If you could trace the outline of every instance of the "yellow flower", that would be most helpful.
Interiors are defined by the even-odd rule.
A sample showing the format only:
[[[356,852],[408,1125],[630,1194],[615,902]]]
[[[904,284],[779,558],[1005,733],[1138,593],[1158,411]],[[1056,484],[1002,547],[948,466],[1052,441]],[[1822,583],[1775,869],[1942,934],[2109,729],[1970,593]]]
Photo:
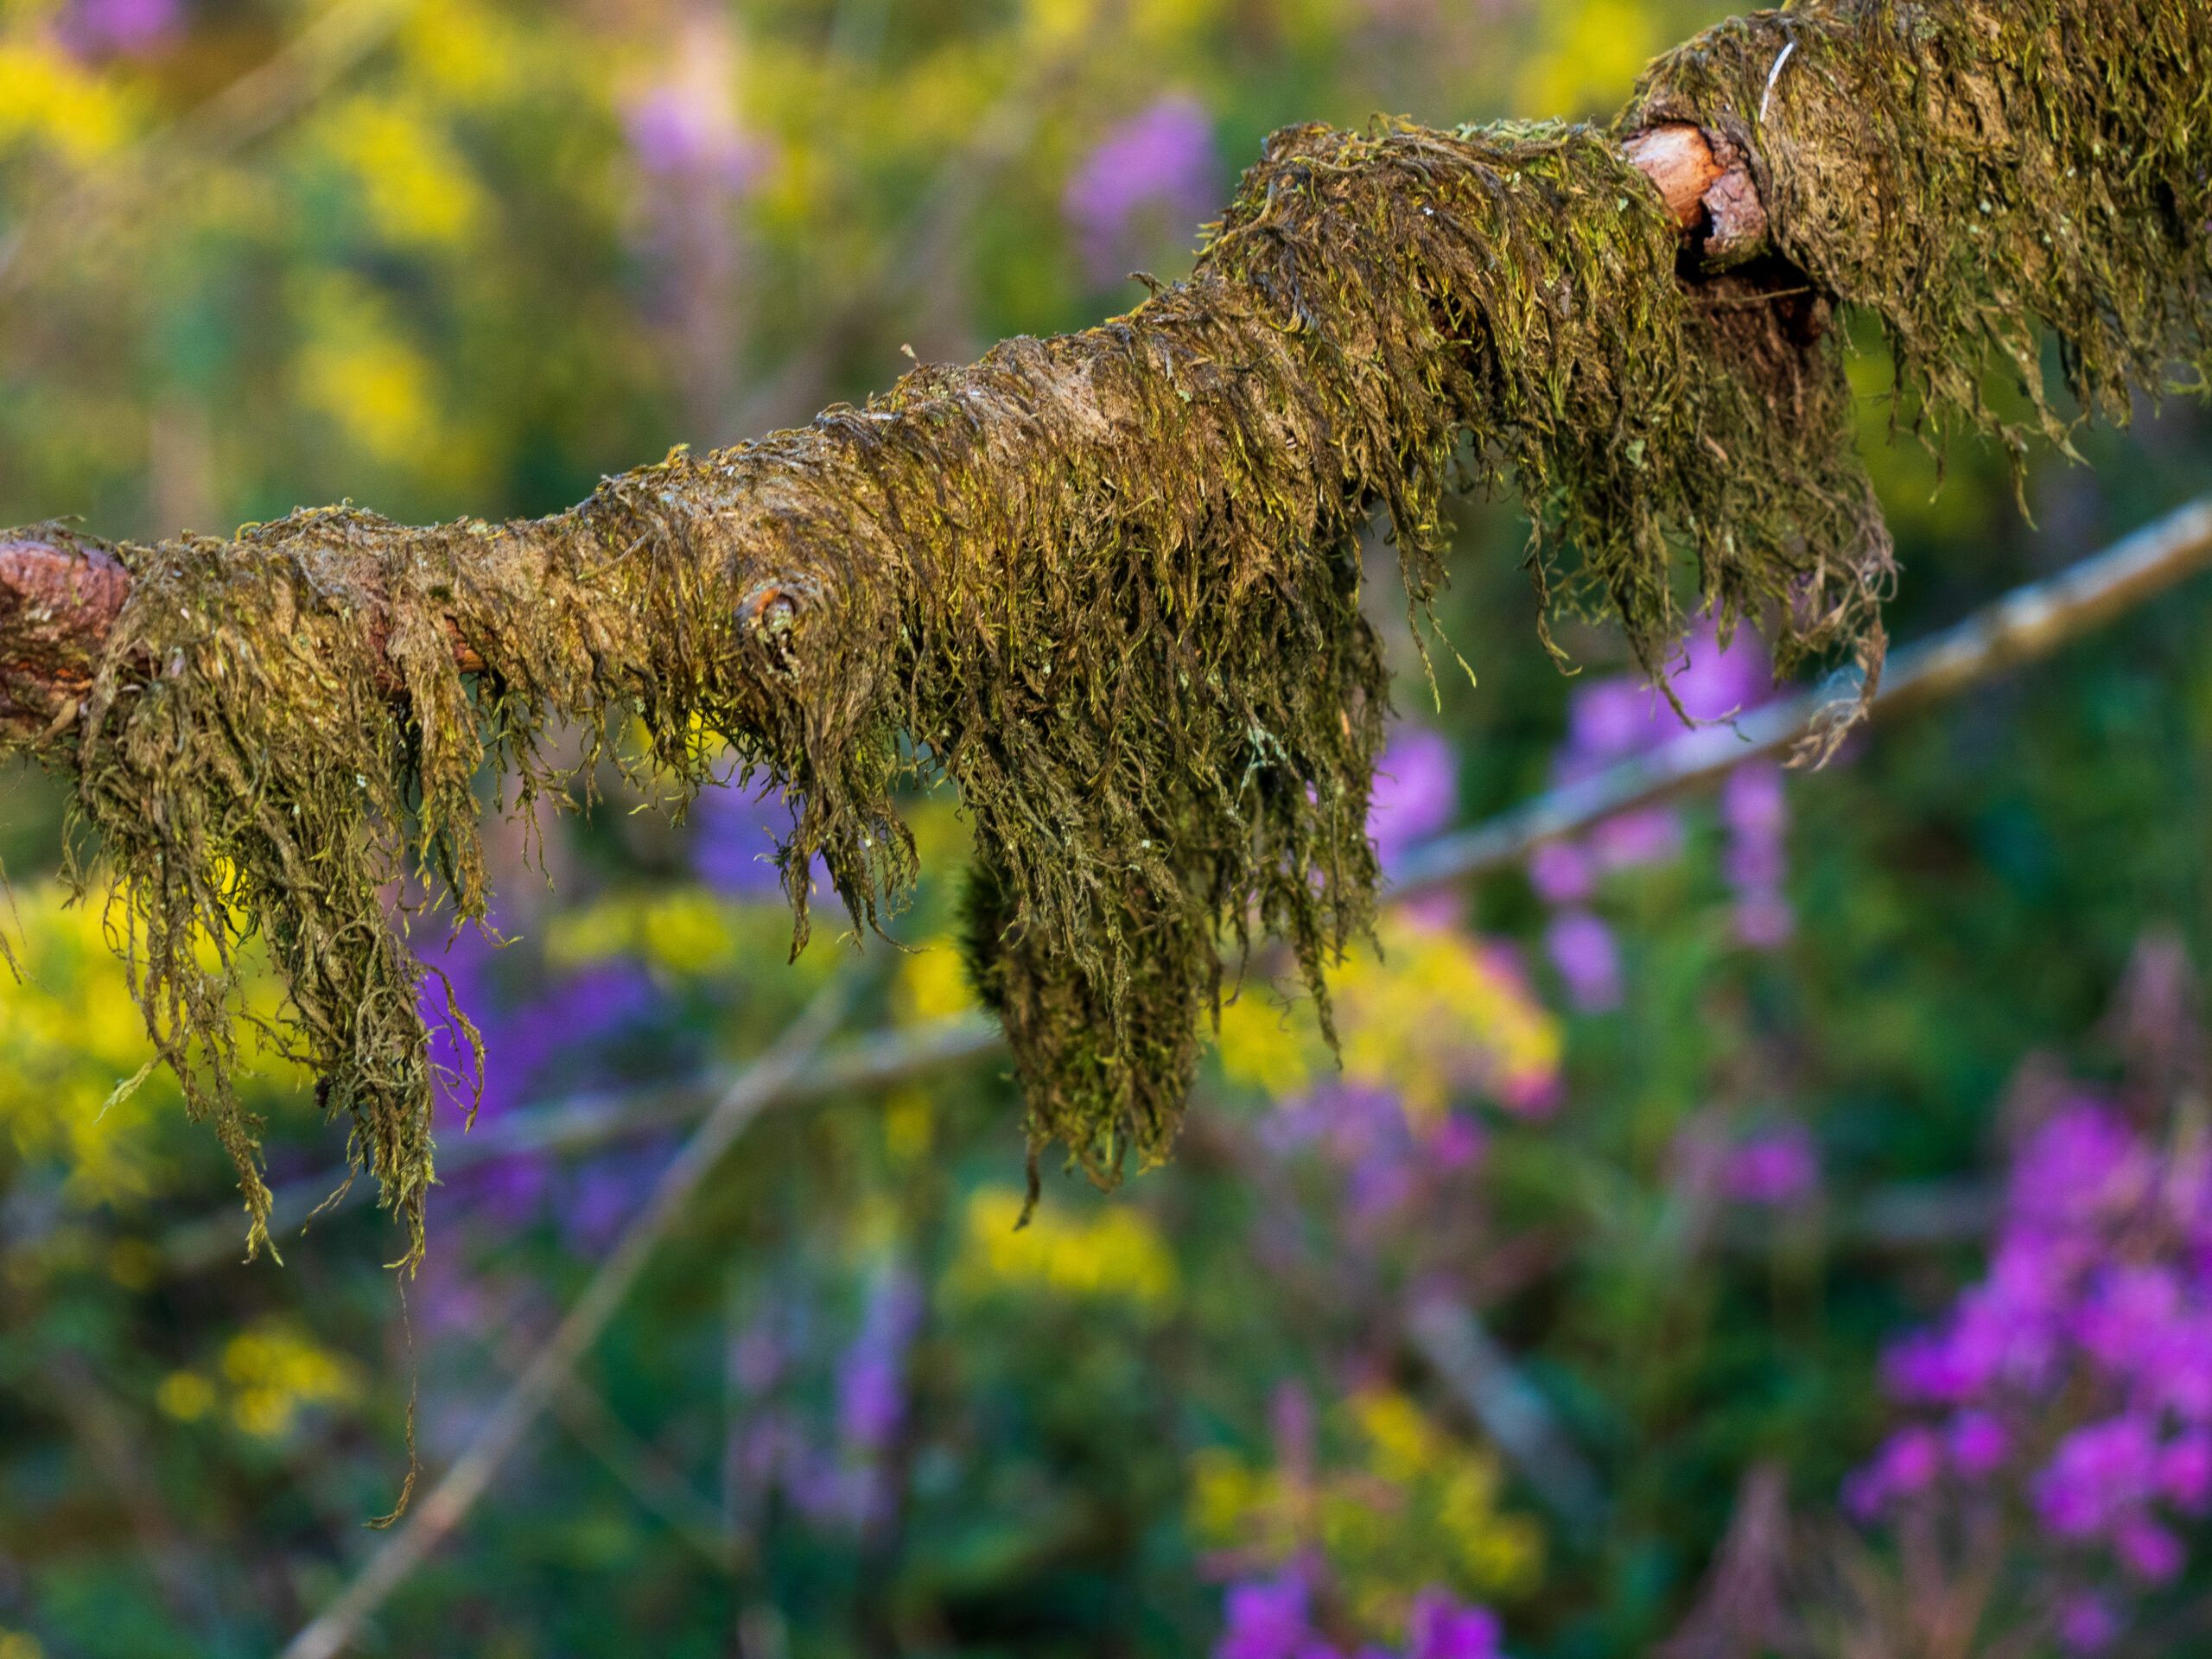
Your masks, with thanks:
[[[1217,1041],[1218,1058],[1225,1077],[1233,1084],[1259,1088],[1276,1100],[1293,1097],[1310,1087],[1314,1078],[1317,1035],[1296,1020],[1294,1012],[1275,1006],[1261,988],[1252,987],[1222,1008]]]
[[[413,83],[432,88],[463,106],[481,107],[497,103],[528,87],[531,69],[561,61],[558,52],[531,52],[532,35],[542,35],[553,20],[550,16],[536,18],[534,29],[524,29],[508,16],[468,0],[439,0],[415,7],[396,42]]]
[[[165,1073],[147,1072],[152,1049],[98,903],[74,906],[59,883],[16,888],[11,914],[0,910],[0,925],[10,927],[22,976],[0,999],[0,1135],[24,1159],[53,1159],[67,1169],[66,1194],[79,1205],[112,1204],[144,1195],[152,1189],[156,1155],[149,1128],[157,1114],[177,1103],[175,1084]],[[143,1073],[143,1088],[118,1088]]]
[[[308,291],[302,309],[306,337],[295,366],[296,396],[305,408],[328,419],[349,444],[386,465],[447,468],[454,458],[446,453],[452,438],[439,412],[435,366],[394,326],[382,296],[359,277],[327,274]]]
[[[0,153],[31,145],[49,149],[67,162],[81,167],[120,149],[133,125],[129,101],[121,89],[77,62],[49,41],[35,40],[0,42]]]
[[[748,939],[760,931],[741,906],[721,899],[702,887],[613,894],[552,918],[545,931],[547,959],[556,967],[575,967],[620,956],[639,956],[670,975],[690,977],[718,976],[733,970],[743,957]]]
[[[164,1378],[156,1391],[156,1400],[158,1408],[167,1416],[182,1422],[198,1421],[215,1408],[217,1396],[215,1388],[207,1378],[195,1371],[179,1370]]]
[[[1521,73],[1518,91],[1521,108],[1546,117],[1593,113],[1614,109],[1625,99],[1645,65],[1662,46],[1649,8],[1640,0],[1555,0],[1542,10],[1545,40]]]
[[[966,1239],[950,1274],[952,1287],[972,1295],[1003,1289],[1046,1291],[1056,1296],[1123,1300],[1149,1308],[1172,1301],[1179,1285],[1173,1255],[1144,1214],[1125,1203],[1113,1204],[1088,1220],[1069,1217],[1062,1205],[1039,1209],[1028,1227],[1016,1231],[1023,1196],[1011,1188],[987,1187],[972,1194],[967,1210]]]
[[[45,1659],[45,1651],[38,1638],[28,1632],[0,1630],[0,1659]]]
[[[887,1101],[880,1118],[887,1150],[895,1163],[913,1164],[927,1155],[934,1144],[936,1127],[934,1103],[929,1090],[911,1085],[894,1090]]]
[[[280,1439],[290,1432],[301,1410],[316,1407],[347,1405],[360,1395],[359,1370],[350,1358],[318,1345],[311,1338],[283,1320],[270,1319],[235,1335],[225,1345],[220,1358],[220,1372],[231,1389],[230,1410],[232,1421],[240,1430],[260,1438]]]
[[[1275,1565],[1317,1550],[1326,1563],[1355,1624],[1373,1640],[1395,1639],[1415,1596],[1432,1584],[1478,1598],[1525,1590],[1541,1574],[1542,1534],[1532,1520],[1501,1511],[1499,1465],[1486,1449],[1464,1441],[1426,1414],[1410,1395],[1374,1389],[1343,1401],[1328,1419],[1338,1461],[1313,1469],[1257,1469],[1222,1448],[1204,1449],[1191,1460],[1188,1510],[1191,1529],[1208,1547],[1230,1548]]]
[[[1497,954],[1459,930],[1391,915],[1378,928],[1379,953],[1356,954],[1332,977],[1344,1077],[1392,1090],[1414,1116],[1433,1116],[1462,1087],[1475,1088],[1512,1107],[1540,1100],[1556,1086],[1563,1058],[1563,1039],[1557,1022]],[[1251,988],[1223,1011],[1217,1052],[1229,1080],[1259,1088],[1275,1099],[1294,1097],[1332,1072],[1332,1058],[1311,1018],[1296,1018]]]
[[[901,1019],[910,1023],[925,1023],[966,1012],[976,1007],[956,940],[943,937],[901,957],[895,999]]]
[[[371,230],[393,247],[434,250],[460,245],[471,236],[486,213],[480,186],[441,124],[429,111],[370,94],[337,103],[319,123],[315,134],[327,151],[353,176]]]
[[[1432,1468],[1439,1454],[1439,1439],[1414,1404],[1407,1395],[1393,1391],[1380,1391],[1359,1396],[1352,1406],[1353,1414],[1370,1444],[1375,1468],[1387,1479],[1405,1484],[1420,1479]]]

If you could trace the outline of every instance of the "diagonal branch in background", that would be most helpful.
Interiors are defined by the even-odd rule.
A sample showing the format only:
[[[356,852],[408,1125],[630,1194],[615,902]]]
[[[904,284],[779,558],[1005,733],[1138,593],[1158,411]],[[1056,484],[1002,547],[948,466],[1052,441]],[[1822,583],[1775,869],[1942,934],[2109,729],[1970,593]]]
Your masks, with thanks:
[[[2190,503],[2054,576],[2017,589],[1950,629],[1896,655],[1865,713],[1888,719],[1940,700],[2014,665],[2041,658],[2212,565],[2212,496]],[[1746,761],[1784,757],[1825,741],[1841,712],[1859,708],[1862,689],[1819,690],[1774,702],[1735,720],[1692,731],[1643,755],[1618,761],[1580,782],[1561,786],[1510,812],[1419,848],[1403,861],[1393,890],[1409,898],[1518,863],[1539,844],[1573,835],[1631,806],[1650,804],[1713,782]]]
[[[923,367],[864,409],[833,408],[808,429],[610,478],[582,507],[542,520],[408,529],[347,508],[298,514],[238,536],[114,550],[129,589],[78,690],[19,674],[8,687],[13,730],[77,788],[78,811],[120,878],[128,959],[156,1046],[237,1159],[257,1240],[268,1217],[252,1128],[229,1086],[244,987],[222,953],[243,931],[265,938],[289,995],[282,1023],[417,1243],[431,1169],[429,1055],[404,922],[388,913],[388,884],[426,867],[466,917],[485,913],[476,775],[493,764],[526,800],[588,779],[549,734],[579,728],[587,766],[642,732],[645,762],[679,802],[708,781],[717,740],[785,791],[796,816],[781,857],[800,928],[817,861],[861,926],[896,903],[916,874],[898,786],[919,773],[954,779],[976,824],[972,976],[1008,1033],[1036,1148],[1058,1137],[1101,1183],[1166,1154],[1181,1118],[1205,1011],[1255,933],[1281,938],[1308,985],[1371,921],[1377,872],[1363,827],[1389,684],[1357,594],[1359,532],[1385,512],[1416,610],[1444,578],[1444,498],[1454,485],[1516,490],[1538,528],[1540,586],[1574,552],[1561,600],[1618,615],[1646,668],[1662,667],[1680,628],[1672,567],[1686,553],[1720,619],[1770,613],[1783,659],[1841,645],[1877,680],[1890,544],[1853,445],[1856,413],[1833,309],[1856,304],[1888,327],[1900,387],[1931,420],[2024,442],[2071,430],[2040,367],[2044,330],[2082,408],[2125,417],[2131,392],[2212,357],[2211,11],[2190,0],[1815,0],[1715,29],[1655,65],[1616,128],[1285,130],[1269,141],[1185,283],[1084,334],[1006,342],[970,368]],[[50,594],[0,607],[0,664],[16,627],[52,630]],[[1980,395],[1993,358],[2023,382],[2024,429]],[[1652,185],[1671,144],[1708,152],[1672,202]],[[1750,259],[1729,226],[1754,203],[1767,217],[1765,256]],[[63,564],[97,588],[99,549]]]
[[[728,1089],[658,1179],[643,1206],[552,1334],[540,1345],[460,1456],[404,1517],[331,1604],[285,1648],[283,1659],[333,1659],[350,1646],[361,1626],[471,1510],[536,1419],[554,1401],[582,1356],[597,1339],[660,1243],[743,1130],[791,1081],[829,1036],[843,1012],[850,990],[842,976],[834,978],[788,1030]]]
[[[2015,589],[1950,628],[1900,650],[1866,713],[1878,722],[1904,715],[2063,648],[2212,567],[2212,496],[2184,505],[2050,577]],[[1399,868],[1388,899],[1410,900],[1518,866],[1543,842],[1581,835],[1612,816],[1708,785],[1745,762],[1796,753],[1859,693],[1855,689],[1787,697],[1736,721],[1702,728],[1478,824],[1416,848]],[[448,1173],[506,1157],[586,1150],[694,1120],[713,1085],[694,1083],[584,1096],[538,1106],[478,1128],[440,1154]],[[876,1091],[1003,1052],[1002,1035],[990,1020],[963,1014],[912,1028],[877,1030],[796,1071],[773,1098],[780,1105],[843,1093]],[[1976,1188],[1891,1189],[1856,1216],[1856,1234],[1869,1246],[1903,1248],[1980,1237],[1988,1230],[1988,1195]],[[232,1257],[237,1247],[235,1217],[223,1212],[175,1226],[159,1242],[168,1270],[190,1274]],[[270,1224],[277,1230],[304,1223],[343,1181],[342,1171],[287,1184],[276,1192]]]
[[[391,37],[415,11],[419,0],[341,0],[233,82],[25,215],[0,242],[0,305],[5,305],[124,222],[134,208],[190,181],[195,173],[302,112]]]
[[[1605,1516],[1605,1493],[1596,1474],[1559,1421],[1549,1402],[1525,1376],[1472,1311],[1447,1295],[1435,1294],[1414,1303],[1408,1319],[1408,1340],[1547,1507],[1579,1542],[1595,1538]]]

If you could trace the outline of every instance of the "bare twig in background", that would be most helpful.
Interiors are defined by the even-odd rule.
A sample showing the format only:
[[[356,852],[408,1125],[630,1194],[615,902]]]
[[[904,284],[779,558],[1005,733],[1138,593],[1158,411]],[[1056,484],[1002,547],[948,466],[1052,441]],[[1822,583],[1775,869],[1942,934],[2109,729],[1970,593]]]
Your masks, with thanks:
[[[727,1572],[732,1565],[734,1540],[719,1508],[702,1496],[659,1449],[628,1427],[599,1394],[569,1373],[562,1376],[549,1404],[553,1415],[634,1499],[718,1571]],[[533,1357],[520,1334],[485,1333],[487,1349],[505,1371],[519,1374]]]
[[[542,1344],[466,1448],[329,1605],[283,1649],[283,1659],[334,1659],[349,1646],[363,1624],[475,1504],[499,1468],[607,1324],[654,1251],[740,1135],[805,1065],[835,1027],[849,1001],[849,980],[842,975],[831,980],[788,1030],[728,1089],[658,1179],[649,1198],[550,1337]]]
[[[0,302],[7,301],[126,221],[133,209],[184,184],[195,173],[308,109],[343,77],[389,40],[416,10],[417,0],[347,0],[332,8],[253,68],[25,216],[0,245]]]
[[[1588,1540],[1602,1524],[1605,1505],[1600,1483],[1541,1394],[1529,1382],[1469,1307],[1449,1297],[1433,1296],[1415,1305],[1408,1323],[1410,1341],[1542,1503],[1577,1536]]]
[[[482,1125],[440,1152],[440,1172],[447,1177],[498,1160],[547,1153],[586,1151],[620,1139],[692,1122],[729,1079],[709,1077],[644,1089],[582,1096],[536,1107]],[[910,1028],[878,1030],[794,1069],[761,1103],[763,1109],[849,1091],[881,1088],[1003,1051],[996,1023],[979,1015],[962,1015]],[[172,1271],[190,1273],[238,1258],[242,1247],[238,1214],[230,1209],[173,1227],[159,1242],[164,1265]],[[327,1213],[369,1201],[366,1185],[355,1184],[334,1203],[346,1172],[334,1171],[285,1185],[276,1189],[271,1232],[304,1226],[313,1212]]]
[[[1868,714],[1882,719],[1940,700],[2012,665],[2041,658],[2212,564],[2212,497],[2190,503],[2051,578],[2017,588],[1950,629],[1893,655]],[[1548,791],[1524,806],[1417,849],[1402,867],[1392,889],[1395,897],[1412,897],[1516,865],[1541,844],[1577,834],[1619,812],[1709,784],[1747,761],[1786,756],[1823,731],[1839,709],[1854,705],[1859,692],[1855,685],[1837,692],[1821,690],[1775,702],[1731,722],[1694,730],[1647,754],[1623,760],[1584,780]]]

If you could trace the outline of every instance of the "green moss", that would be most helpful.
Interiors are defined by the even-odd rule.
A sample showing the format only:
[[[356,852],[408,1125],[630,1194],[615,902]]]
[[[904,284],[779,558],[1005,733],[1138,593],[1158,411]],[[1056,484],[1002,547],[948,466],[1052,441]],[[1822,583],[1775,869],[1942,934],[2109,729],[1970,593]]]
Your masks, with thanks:
[[[1693,120],[1729,137],[1748,155],[1782,254],[1828,300],[1866,308],[1881,319],[1894,352],[1898,387],[1936,427],[1979,429],[2020,448],[2035,431],[2063,446],[2075,420],[2101,415],[2125,423],[2134,391],[2157,392],[2177,367],[2192,391],[2204,390],[2208,311],[2212,301],[2212,12],[2196,0],[1951,0],[1951,3],[1834,0],[1734,20],[1654,63],[1622,121],[1628,129],[1662,120]],[[1992,409],[1984,393],[1991,368],[2006,371],[2034,411],[2026,430]],[[2056,336],[2075,412],[2061,410],[2042,369],[2042,334]]]
[[[2030,381],[2042,425],[2066,431],[2033,374],[2037,324],[2061,336],[2070,383],[2089,407],[2123,416],[2125,391],[2204,354],[2208,20],[2193,3],[1909,7],[1869,3],[1773,13],[1717,30],[1657,66],[1627,120],[1697,118],[1754,153],[1783,257],[1684,281],[1676,227],[1608,134],[1584,127],[1282,131],[1246,177],[1190,281],[1084,334],[1006,342],[969,369],[921,368],[863,409],[833,408],[806,429],[612,479],[575,512],[529,524],[404,530],[351,509],[300,514],[238,537],[122,549],[136,583],[78,723],[46,743],[120,881],[125,943],[155,1039],[239,1160],[257,1239],[268,1204],[228,1082],[238,944],[264,938],[292,991],[280,1033],[312,1065],[417,1249],[431,1161],[428,1055],[401,888],[421,872],[467,918],[485,908],[474,779],[496,770],[522,803],[570,787],[625,729],[645,733],[643,772],[677,800],[703,780],[702,737],[725,739],[795,803],[783,864],[804,944],[810,869],[826,869],[858,929],[878,922],[915,873],[893,798],[911,772],[956,779],[977,831],[969,954],[1016,1055],[1033,1152],[1056,1139],[1100,1182],[1168,1152],[1224,972],[1262,934],[1286,939],[1327,1017],[1321,970],[1370,924],[1377,872],[1363,830],[1387,690],[1380,652],[1359,611],[1359,531],[1385,515],[1417,610],[1440,582],[1444,497],[1459,486],[1517,490],[1538,528],[1532,568],[1556,605],[1613,614],[1655,672],[1676,640],[1675,573],[1686,561],[1724,621],[1763,613],[1783,657],[1849,649],[1878,671],[1890,546],[1854,453],[1834,304],[1869,306],[1891,327],[1901,378],[1937,416],[2002,429],[1978,393],[1992,352]],[[568,725],[588,734],[583,766],[547,740]]]

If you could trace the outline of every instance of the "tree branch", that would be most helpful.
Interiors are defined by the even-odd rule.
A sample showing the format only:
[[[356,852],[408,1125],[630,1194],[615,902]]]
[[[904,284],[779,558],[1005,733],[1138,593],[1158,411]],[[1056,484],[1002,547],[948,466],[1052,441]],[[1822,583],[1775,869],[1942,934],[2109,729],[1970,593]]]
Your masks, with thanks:
[[[56,525],[12,532],[0,546],[0,736],[34,740],[74,717],[91,684],[93,670],[130,593],[131,574],[105,544]],[[1675,122],[1660,124],[1624,141],[1622,151],[1649,180],[1686,237],[1694,238],[1725,214],[1731,250],[1739,251],[1764,236],[1764,217],[1747,167],[1723,140],[1719,151],[1698,125]],[[484,663],[462,638],[454,619],[455,664],[466,672],[480,671]],[[787,597],[766,590],[753,601],[756,609]],[[386,689],[402,693],[404,678],[394,671]]]

